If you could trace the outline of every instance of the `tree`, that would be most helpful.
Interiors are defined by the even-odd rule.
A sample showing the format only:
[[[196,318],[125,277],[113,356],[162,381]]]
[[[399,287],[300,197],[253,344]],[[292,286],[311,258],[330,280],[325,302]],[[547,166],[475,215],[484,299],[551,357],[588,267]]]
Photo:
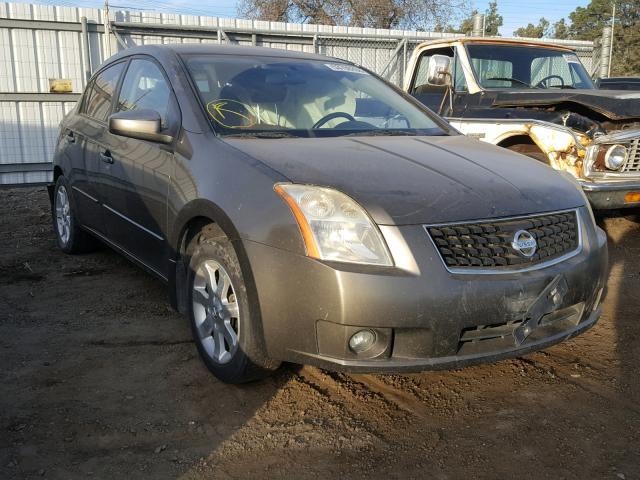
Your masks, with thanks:
[[[569,23],[564,18],[556,22],[551,29],[548,22],[543,18],[538,25],[530,24],[515,31],[514,35],[540,38],[546,36],[559,39],[589,40],[597,43],[601,40],[604,27],[611,24],[612,0],[591,0],[587,6],[577,8],[569,14]],[[612,75],[640,75],[640,16],[640,0],[616,0],[616,17],[614,35]]]
[[[238,14],[245,18],[275,21],[381,28],[401,28],[425,30],[448,24],[468,12],[468,0],[239,0]]]
[[[514,31],[514,35],[518,37],[539,38],[547,37],[551,32],[550,26],[550,22],[543,17],[539,21],[538,25],[534,25],[530,23],[525,27],[521,27]]]
[[[495,0],[490,2],[488,8],[485,13],[485,34],[491,36],[499,36],[499,29],[503,24],[503,19],[502,15],[498,14],[497,5],[497,0]]]
[[[492,36],[500,36],[499,29],[503,24],[503,17],[498,12],[497,0],[489,1],[488,7],[485,11],[484,28],[485,26],[485,35]],[[446,32],[453,33],[471,34],[473,30],[473,17],[480,12],[477,10],[473,10],[470,15],[461,22],[458,28],[449,27]]]
[[[564,17],[562,19],[555,23],[553,27],[552,38],[561,39],[565,39],[569,38],[569,34],[570,34],[568,25],[566,23]]]
[[[616,0],[616,18],[614,36],[612,75],[640,75],[640,15],[640,0]],[[602,36],[603,28],[611,23],[612,0],[592,0],[586,7],[577,7],[569,16],[571,23],[568,28],[568,38],[583,40],[599,41]]]

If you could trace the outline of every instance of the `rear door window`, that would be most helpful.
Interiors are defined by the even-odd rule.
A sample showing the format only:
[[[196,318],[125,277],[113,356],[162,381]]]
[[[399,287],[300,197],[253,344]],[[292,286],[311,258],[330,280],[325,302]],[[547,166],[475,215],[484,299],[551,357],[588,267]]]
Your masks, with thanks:
[[[106,122],[111,110],[112,99],[125,64],[123,61],[107,68],[98,74],[91,84],[86,99],[84,110],[85,114],[101,122]]]

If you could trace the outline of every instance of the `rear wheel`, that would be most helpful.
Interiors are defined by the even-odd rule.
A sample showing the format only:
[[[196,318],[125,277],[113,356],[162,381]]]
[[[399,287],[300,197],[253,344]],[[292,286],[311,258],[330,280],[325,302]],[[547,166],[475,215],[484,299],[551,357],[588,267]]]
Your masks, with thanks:
[[[232,244],[216,225],[208,225],[192,241],[189,249],[191,253],[188,278],[189,292],[188,307],[192,333],[200,355],[208,369],[218,378],[227,383],[242,383],[266,377],[280,364],[267,358],[264,350],[258,315],[251,310],[247,291],[239,263]]]
[[[65,177],[59,175],[55,184],[52,202],[52,211],[53,225],[58,245],[65,253],[73,254],[91,251],[95,249],[98,245],[98,241],[85,231],[80,228],[77,222],[73,199],[71,196],[71,191]]]

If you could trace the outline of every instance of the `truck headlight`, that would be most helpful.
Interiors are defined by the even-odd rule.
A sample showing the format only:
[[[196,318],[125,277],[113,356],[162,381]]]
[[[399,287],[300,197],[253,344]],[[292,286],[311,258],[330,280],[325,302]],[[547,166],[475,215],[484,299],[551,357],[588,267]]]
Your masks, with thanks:
[[[625,165],[627,158],[627,148],[621,145],[611,145],[606,151],[604,158],[604,163],[607,169],[618,171]]]
[[[347,195],[330,188],[309,185],[287,184],[278,184],[273,188],[285,201],[291,209],[301,230],[308,256],[324,260],[387,266],[392,266],[393,264],[385,242],[379,230],[365,210]]]

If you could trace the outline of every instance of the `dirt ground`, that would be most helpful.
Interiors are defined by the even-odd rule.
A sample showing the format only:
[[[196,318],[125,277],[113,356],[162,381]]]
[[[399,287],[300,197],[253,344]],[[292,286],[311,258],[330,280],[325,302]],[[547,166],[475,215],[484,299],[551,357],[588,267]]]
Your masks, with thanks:
[[[269,380],[239,387],[223,385],[208,373],[199,359],[185,319],[170,309],[164,286],[108,249],[82,256],[66,256],[55,247],[45,189],[0,189],[0,478],[261,478],[461,478],[640,479],[640,254],[640,227],[628,218],[606,218],[601,223],[609,234],[612,266],[604,314],[597,326],[578,338],[524,358],[455,371],[391,376],[333,374],[309,367],[284,366]]]

